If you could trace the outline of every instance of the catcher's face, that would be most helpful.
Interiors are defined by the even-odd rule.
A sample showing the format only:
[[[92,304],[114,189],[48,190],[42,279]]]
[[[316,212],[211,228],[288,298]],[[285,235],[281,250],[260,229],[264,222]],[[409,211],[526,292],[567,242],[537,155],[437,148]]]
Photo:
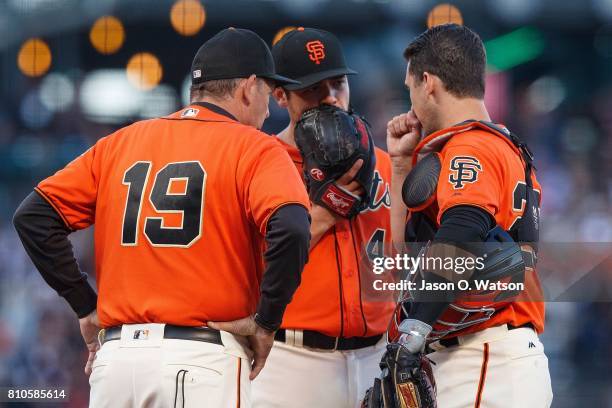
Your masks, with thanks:
[[[434,86],[433,83],[433,76],[426,72],[421,79],[417,79],[417,77],[409,72],[409,63],[406,70],[405,85],[409,92],[413,111],[417,117],[423,128],[424,135],[427,135],[439,129],[437,122],[437,107],[433,93]]]
[[[275,98],[280,106],[287,109],[292,123],[296,124],[303,112],[309,109],[325,104],[332,105],[345,110],[349,109],[350,91],[348,81],[346,75],[330,78],[321,81],[309,87],[294,91],[287,91],[281,88],[277,88],[274,93]]]

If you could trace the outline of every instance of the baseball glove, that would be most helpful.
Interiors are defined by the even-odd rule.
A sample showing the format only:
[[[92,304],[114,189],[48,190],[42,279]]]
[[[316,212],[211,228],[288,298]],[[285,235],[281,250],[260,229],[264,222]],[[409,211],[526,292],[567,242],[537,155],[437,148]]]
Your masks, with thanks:
[[[397,343],[389,343],[381,361],[382,377],[376,379],[373,387],[368,390],[362,403],[362,408],[436,408],[436,387],[430,361],[423,353],[412,353],[403,346]]]
[[[374,146],[369,128],[364,119],[351,111],[345,111],[332,105],[322,105],[303,113],[295,128],[295,140],[304,161],[304,176],[311,201],[321,205],[345,218],[351,218],[366,208],[371,200],[371,189],[376,163]],[[349,170],[358,159],[363,159],[363,164],[354,178],[366,193],[362,196],[357,196],[336,184],[336,180]]]

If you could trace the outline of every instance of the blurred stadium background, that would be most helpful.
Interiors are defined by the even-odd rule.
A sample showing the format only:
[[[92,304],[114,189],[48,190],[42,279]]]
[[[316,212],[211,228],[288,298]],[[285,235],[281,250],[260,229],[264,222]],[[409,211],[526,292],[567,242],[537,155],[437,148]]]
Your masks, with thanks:
[[[181,0],[0,0],[0,362],[0,387],[59,387],[67,389],[71,397],[66,406],[83,408],[88,402],[88,384],[82,370],[86,355],[74,316],[65,303],[46,286],[23,251],[10,221],[16,207],[38,181],[53,173],[105,135],[133,121],[168,114],[187,103],[190,62],[197,48],[220,29],[230,26],[249,28],[260,34],[270,45],[285,27],[308,26],[330,30],[341,38],[349,65],[360,73],[350,80],[353,108],[365,115],[373,125],[379,146],[385,147],[385,124],[392,116],[409,109],[410,101],[403,85],[405,64],[401,53],[409,41],[429,25],[447,21],[462,22],[478,32],[486,43],[489,62],[486,99],[494,120],[506,124],[529,143],[536,156],[540,180],[544,187],[542,241],[585,242],[612,242],[612,0],[454,0],[451,5],[429,0]],[[548,326],[543,338],[549,358],[555,396],[553,407],[612,407],[612,310],[608,302],[555,302],[548,304]],[[72,236],[81,267],[94,277],[91,231],[81,231]],[[271,101],[271,115],[264,128],[271,133],[282,129],[288,117]]]

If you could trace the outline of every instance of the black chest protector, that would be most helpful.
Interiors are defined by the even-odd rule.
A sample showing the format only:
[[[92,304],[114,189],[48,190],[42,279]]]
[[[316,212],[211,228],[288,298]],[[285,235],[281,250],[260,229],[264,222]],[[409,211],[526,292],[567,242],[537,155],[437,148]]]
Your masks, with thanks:
[[[434,199],[441,167],[440,158],[438,152],[433,152],[422,158],[413,168],[404,182],[402,193],[403,200],[408,207],[412,209],[411,216],[405,227],[405,242],[412,242],[425,243],[433,239],[437,231],[436,223],[428,216],[424,210]],[[508,130],[491,123],[480,121],[466,121],[461,125],[473,124],[473,128],[479,128],[499,137],[507,138],[520,152],[525,166],[525,182],[519,182],[514,191],[513,204],[516,210],[520,210],[524,202],[524,212],[507,231],[516,243],[529,243],[536,251],[539,238],[539,192],[534,190],[532,178],[533,162],[533,155],[525,143]],[[453,135],[449,134],[447,140]],[[438,149],[442,149],[442,143]]]

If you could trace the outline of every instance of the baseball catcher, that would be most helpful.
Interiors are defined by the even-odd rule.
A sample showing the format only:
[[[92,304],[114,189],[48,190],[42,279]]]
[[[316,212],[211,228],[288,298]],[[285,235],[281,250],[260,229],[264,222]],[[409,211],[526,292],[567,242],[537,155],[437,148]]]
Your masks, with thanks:
[[[401,298],[389,331],[390,349],[381,364],[383,371],[374,389],[367,394],[367,407],[506,407],[547,407],[551,405],[552,393],[547,359],[538,334],[543,332],[545,311],[543,295],[536,268],[542,187],[537,180],[533,154],[521,140],[503,125],[492,122],[484,102],[486,59],[485,47],[478,35],[465,26],[448,24],[433,27],[415,38],[403,52],[407,62],[404,85],[409,89],[412,107],[409,112],[394,117],[387,125],[387,146],[393,164],[391,208],[394,243],[399,247],[405,243],[422,247],[425,260],[447,257],[455,261],[480,260],[479,267],[459,270],[455,267],[427,266],[417,269],[409,296]],[[418,362],[424,352],[429,360],[436,383],[436,403],[432,403],[430,390],[420,378],[428,371]],[[405,388],[417,391],[407,394],[418,398],[405,398]],[[413,385],[399,388],[404,382],[407,376]],[[405,365],[411,370],[407,375],[403,375]],[[396,352],[400,347],[408,356]]]
[[[370,195],[376,160],[372,138],[368,125],[363,118],[351,111],[345,111],[332,105],[321,105],[303,113],[295,129],[295,140],[304,161],[304,175],[311,201],[323,206],[345,218],[353,217],[363,210],[371,200]],[[357,173],[354,180],[358,182],[365,192],[363,196],[354,195],[334,182],[350,169],[358,159],[363,160],[363,164]]]

